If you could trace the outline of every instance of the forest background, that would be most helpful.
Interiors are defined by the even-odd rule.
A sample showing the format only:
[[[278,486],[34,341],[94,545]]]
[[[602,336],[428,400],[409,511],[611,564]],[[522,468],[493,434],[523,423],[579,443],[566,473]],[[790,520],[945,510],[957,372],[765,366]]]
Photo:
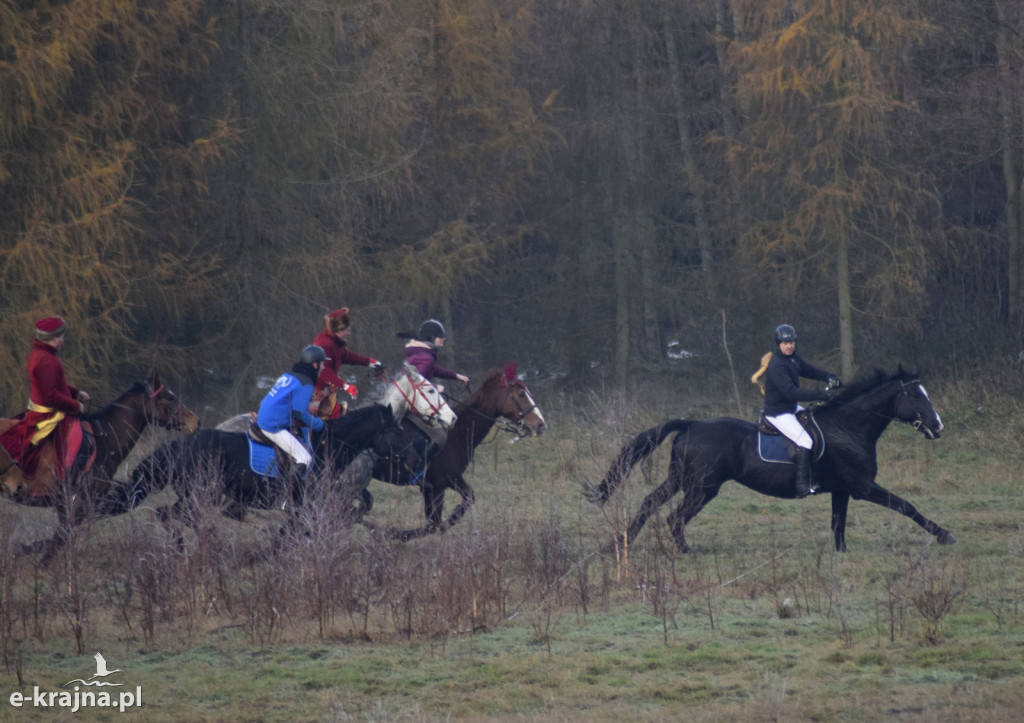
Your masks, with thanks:
[[[450,327],[444,363],[472,372],[514,357],[528,373],[577,383],[603,374],[619,382],[666,371],[678,356],[722,383],[727,362],[739,377],[751,374],[780,321],[796,325],[805,357],[847,375],[874,363],[892,370],[897,360],[941,373],[1019,373],[1024,329],[1024,7],[1015,0],[546,0],[53,0],[0,0],[0,353],[2,410],[17,412],[25,403],[24,361],[35,319],[59,313],[71,327],[64,354],[71,381],[104,399],[153,366],[208,407],[245,408],[258,398],[256,378],[285,370],[318,330],[323,313],[342,304],[354,310],[353,348],[395,365],[402,355],[396,333],[435,315]]]

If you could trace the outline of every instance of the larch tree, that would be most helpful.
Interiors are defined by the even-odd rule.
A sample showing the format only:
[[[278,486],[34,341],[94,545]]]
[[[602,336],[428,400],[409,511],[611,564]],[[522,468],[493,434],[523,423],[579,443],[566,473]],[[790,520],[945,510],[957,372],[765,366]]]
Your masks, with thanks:
[[[124,385],[122,375],[153,359],[162,358],[168,333],[148,327],[147,320],[172,327],[200,308],[216,262],[187,252],[198,244],[194,202],[203,192],[203,171],[219,159],[231,139],[231,130],[221,122],[195,123],[188,132],[182,127],[189,114],[186,80],[214,50],[208,26],[201,25],[199,0],[173,0],[151,6],[131,0],[24,3],[0,0],[0,284],[0,360],[6,369],[23,369],[34,318],[56,314],[66,317],[72,331],[67,362],[74,381],[100,392]],[[0,390],[0,402],[9,407],[25,403],[23,375],[7,374]]]
[[[777,293],[818,306],[822,304],[821,290],[831,290],[837,311],[842,373],[849,376],[854,368],[854,328],[857,321],[913,330],[924,299],[924,279],[928,266],[927,246],[939,213],[926,178],[902,155],[892,140],[893,124],[913,122],[914,108],[900,96],[900,75],[908,52],[928,28],[911,3],[852,0],[746,1],[735,3],[737,36],[730,53],[738,75],[738,92],[747,114],[740,159],[751,220],[744,238],[746,253],[773,281]]]

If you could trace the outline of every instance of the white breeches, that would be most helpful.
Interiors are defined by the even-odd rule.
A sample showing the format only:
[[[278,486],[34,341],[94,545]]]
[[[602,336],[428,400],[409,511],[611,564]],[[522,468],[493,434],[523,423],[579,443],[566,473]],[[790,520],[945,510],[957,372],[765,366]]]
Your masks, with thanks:
[[[312,456],[308,449],[292,434],[287,430],[283,430],[276,432],[271,432],[261,429],[265,436],[270,439],[280,448],[284,451],[298,464],[309,465],[312,460]]]
[[[799,447],[805,449],[811,449],[813,441],[811,437],[797,419],[795,414],[791,413],[787,413],[776,416],[765,416],[776,428],[781,433]]]

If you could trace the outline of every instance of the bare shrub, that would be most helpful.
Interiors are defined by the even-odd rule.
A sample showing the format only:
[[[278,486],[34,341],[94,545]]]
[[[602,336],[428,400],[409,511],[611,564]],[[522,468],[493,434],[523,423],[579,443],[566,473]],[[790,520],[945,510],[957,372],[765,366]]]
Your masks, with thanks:
[[[944,618],[955,609],[965,595],[967,587],[966,574],[961,562],[953,560],[932,561],[925,553],[919,558],[908,567],[899,578],[896,589],[920,615],[924,623],[924,638],[931,643],[936,644],[942,641],[941,626]]]

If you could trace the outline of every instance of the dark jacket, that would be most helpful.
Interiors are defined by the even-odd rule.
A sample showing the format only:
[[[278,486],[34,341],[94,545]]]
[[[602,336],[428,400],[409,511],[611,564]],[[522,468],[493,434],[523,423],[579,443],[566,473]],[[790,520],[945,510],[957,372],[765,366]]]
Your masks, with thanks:
[[[771,357],[765,377],[765,389],[764,412],[768,417],[788,413],[795,413],[798,402],[827,401],[829,397],[824,390],[801,389],[799,385],[800,376],[825,382],[834,374],[808,363],[795,353],[787,357],[776,350]]]

